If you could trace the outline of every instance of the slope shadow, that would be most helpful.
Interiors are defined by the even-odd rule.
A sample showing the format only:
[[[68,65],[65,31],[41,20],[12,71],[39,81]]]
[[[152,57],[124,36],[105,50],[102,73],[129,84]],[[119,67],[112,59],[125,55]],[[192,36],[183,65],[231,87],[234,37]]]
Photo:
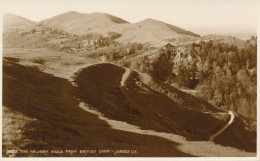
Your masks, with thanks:
[[[111,129],[107,123],[99,119],[96,115],[86,112],[78,107],[79,103],[72,94],[72,87],[71,83],[64,79],[56,77],[52,75],[44,73],[35,68],[23,66],[18,64],[13,60],[4,58],[3,65],[3,105],[9,108],[13,111],[18,111],[25,115],[37,119],[24,127],[26,128],[22,138],[19,142],[14,142],[19,149],[34,150],[64,150],[69,149],[74,150],[78,150],[77,154],[72,155],[64,153],[56,154],[58,153],[38,154],[18,154],[19,157],[50,157],[67,156],[71,157],[80,156],[80,157],[87,156],[101,157],[105,156],[116,157],[134,157],[138,156],[155,157],[191,157],[192,155],[179,151],[176,147],[180,144],[158,137],[138,134]],[[113,150],[137,150],[137,154],[119,154],[115,155],[111,151]],[[87,153],[89,154],[79,153],[80,150],[103,150],[105,149],[112,150],[108,153]],[[9,157],[6,153],[8,147],[3,147],[2,156]],[[6,131],[3,128],[3,133]],[[27,142],[27,144],[22,143]]]

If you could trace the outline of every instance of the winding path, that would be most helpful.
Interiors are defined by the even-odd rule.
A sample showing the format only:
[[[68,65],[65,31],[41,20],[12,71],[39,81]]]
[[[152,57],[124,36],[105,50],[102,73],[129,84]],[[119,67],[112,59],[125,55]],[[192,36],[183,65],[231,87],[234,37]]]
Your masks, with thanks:
[[[209,137],[209,141],[212,141],[213,142],[215,138],[227,129],[232,123],[235,117],[232,111],[229,111],[228,114],[230,115],[230,119],[229,122],[226,123],[225,126],[216,133],[212,135]],[[130,75],[131,71],[129,68],[125,68],[126,71],[125,72],[122,76],[122,79],[120,83],[121,87],[124,87],[125,85],[126,80],[127,80]],[[226,114],[224,113],[219,113],[222,114]]]
[[[129,68],[125,68],[126,71],[125,72],[122,76],[122,80],[121,80],[120,84],[123,88],[125,85],[125,83],[129,76],[131,71]]]
[[[227,128],[231,125],[235,117],[234,116],[233,112],[231,111],[228,112],[231,117],[230,118],[229,122],[227,122],[223,128],[216,133],[212,135],[209,137],[209,141],[212,141],[219,135]]]

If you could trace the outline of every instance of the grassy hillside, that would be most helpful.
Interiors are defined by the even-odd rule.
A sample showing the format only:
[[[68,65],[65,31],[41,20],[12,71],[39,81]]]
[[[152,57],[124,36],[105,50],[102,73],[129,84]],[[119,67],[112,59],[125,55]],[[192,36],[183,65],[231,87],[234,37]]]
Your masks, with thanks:
[[[227,35],[208,35],[206,36],[200,37],[196,37],[184,36],[180,37],[172,38],[168,40],[171,44],[176,46],[181,45],[188,45],[194,43],[200,43],[202,41],[207,42],[211,41],[217,44],[217,43],[222,44],[224,43],[225,44],[238,46],[238,48],[244,48],[245,44],[245,40],[239,39],[239,38]]]
[[[235,45],[239,47],[237,48],[244,48],[245,44],[245,41],[232,36],[216,35],[207,35],[209,36],[205,36],[201,39],[206,42],[211,40],[215,42],[216,43],[224,43],[230,45]]]
[[[4,14],[3,17],[3,30],[6,31],[13,29],[22,29],[36,25],[36,22],[32,21],[22,17],[12,14],[8,13],[9,14]]]
[[[99,33],[103,32],[104,29],[115,25],[127,23],[129,22],[114,16],[108,14],[95,12],[95,13],[88,14],[80,13],[72,11],[73,12],[69,12],[59,15],[53,17],[42,21],[38,24],[41,24],[47,27],[56,28],[63,30],[70,33],[81,35],[85,35],[88,33]]]
[[[225,124],[227,120],[227,115],[221,115],[216,112],[221,112],[220,111],[204,101],[180,91],[172,87],[143,78],[139,73],[132,71],[125,83],[124,87],[120,86],[120,83],[125,70],[112,64],[101,64],[97,65],[91,66],[78,73],[76,80],[77,87],[76,94],[78,98],[96,108],[107,117],[127,122],[139,126],[144,129],[152,129],[158,131],[168,132],[184,136],[188,139],[193,140],[208,140],[209,136],[213,134]],[[235,124],[224,134],[216,140],[218,143],[243,149],[250,151],[255,151],[255,142],[256,136],[255,134],[245,130],[243,122],[237,119]]]
[[[179,156],[192,156],[182,152],[177,149],[178,144],[164,139],[152,136],[136,134],[112,129],[103,121],[98,119],[96,115],[86,112],[78,107],[79,103],[72,94],[72,87],[71,83],[64,79],[56,77],[52,75],[44,73],[33,67],[28,67],[17,64],[19,60],[14,58],[4,58],[3,65],[3,128],[3,156],[7,156],[6,149],[49,150],[66,150],[70,149],[77,150],[87,149],[92,150],[108,149],[112,150],[121,149],[132,149],[137,150],[138,154],[119,154],[115,156]],[[34,153],[24,154],[18,154],[15,156],[70,156],[70,154],[65,152],[62,154],[46,154],[48,155]],[[78,154],[72,156],[114,156],[113,153],[103,154]]]
[[[51,18],[44,20],[39,23],[44,26],[52,28],[57,28],[67,32],[79,35],[85,35],[89,33],[97,33],[101,34],[106,35],[110,32],[120,33],[123,36],[116,40],[124,43],[131,42],[146,43],[148,42],[154,45],[161,46],[165,44],[165,40],[183,36],[200,37],[197,34],[187,31],[176,26],[172,25],[159,21],[151,19],[147,19],[136,23],[131,24],[124,20],[115,16],[104,13],[97,13],[97,12],[89,14],[80,13],[72,11],[73,12],[69,12],[55,16]]]
[[[109,28],[109,30],[120,33],[122,36],[116,41],[123,42],[132,42],[145,43],[149,42],[153,44],[153,45],[160,46],[165,45],[167,41],[166,40],[183,36],[198,37],[200,36],[189,31],[187,31],[176,26],[171,25],[163,22],[152,19],[147,19],[145,20],[131,24],[127,24],[115,26],[114,28]]]

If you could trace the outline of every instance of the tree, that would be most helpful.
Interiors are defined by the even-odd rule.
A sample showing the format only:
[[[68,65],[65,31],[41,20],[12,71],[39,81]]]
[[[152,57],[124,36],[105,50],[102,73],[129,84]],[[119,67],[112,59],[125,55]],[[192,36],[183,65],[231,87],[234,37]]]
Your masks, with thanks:
[[[170,54],[166,52],[160,52],[162,53],[158,53],[158,55],[154,60],[151,65],[152,65],[152,69],[151,74],[157,78],[164,81],[168,79],[168,78],[171,74],[173,69],[173,64],[171,60],[170,59]]]
[[[179,68],[179,69],[177,77],[177,81],[179,85],[185,87],[189,87],[191,83],[190,75],[188,69],[186,67],[183,67]]]
[[[214,89],[213,91],[211,87],[210,86],[210,85],[208,81],[205,81],[203,85],[199,86],[199,92],[200,90],[199,95],[200,97],[206,100],[212,100],[214,95]]]
[[[194,78],[195,80],[197,69],[197,63],[196,59],[193,59],[193,61],[191,63],[190,69],[189,70],[191,74],[190,74],[193,80]]]
[[[130,47],[128,52],[130,55],[135,53],[135,49],[134,45],[130,45],[132,46]]]
[[[200,58],[200,65],[198,65],[199,77],[200,80],[198,88],[200,91],[199,96],[209,101],[212,100],[218,106],[225,106],[234,110],[242,115],[246,117],[256,118],[256,117],[257,83],[256,69],[257,61],[257,47],[256,38],[252,37],[250,40],[246,41],[244,49],[238,49],[238,47],[234,45],[222,44],[218,43],[206,42],[207,43],[202,42],[198,44],[198,48],[196,44],[191,44],[190,49],[194,50]],[[184,66],[180,66],[179,74],[177,76],[179,84],[187,86],[188,82],[187,78],[189,77],[187,73],[189,73],[192,77],[193,68],[196,67],[192,63],[187,72]]]
[[[150,67],[150,63],[148,57],[146,56],[145,55],[141,61],[140,71],[142,72],[149,73],[151,71]]]
[[[214,103],[218,106],[222,105],[223,103],[223,97],[221,91],[218,89],[216,89],[214,93],[214,98],[213,96]]]

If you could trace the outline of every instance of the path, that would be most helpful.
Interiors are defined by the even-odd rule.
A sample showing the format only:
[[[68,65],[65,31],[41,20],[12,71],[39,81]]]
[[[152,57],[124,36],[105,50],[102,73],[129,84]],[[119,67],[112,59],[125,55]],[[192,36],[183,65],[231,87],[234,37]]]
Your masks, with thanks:
[[[226,123],[224,127],[216,133],[212,135],[209,137],[209,141],[212,141],[219,135],[227,128],[231,125],[234,119],[234,115],[232,111],[230,111],[228,112],[231,117],[228,123]]]
[[[229,122],[225,124],[225,126],[216,133],[214,134],[209,137],[209,141],[214,141],[215,138],[223,132],[224,132],[224,130],[228,128],[232,123],[235,117],[233,112],[232,111],[228,111],[228,114],[231,116]],[[181,89],[181,91],[194,95],[195,95],[196,92],[198,92],[198,90],[189,90]],[[218,114],[226,114],[227,111],[222,109],[221,110],[226,112],[218,112]],[[211,112],[205,112],[203,113],[207,113],[211,114]],[[219,107],[218,109],[220,109]]]
[[[125,72],[122,77],[122,79],[120,83],[120,84],[123,88],[125,85],[125,83],[129,76],[131,72],[132,71],[128,68],[125,68],[126,71]]]
[[[186,93],[190,94],[194,96],[199,93],[199,90],[195,90],[183,89],[179,89],[182,91]]]

